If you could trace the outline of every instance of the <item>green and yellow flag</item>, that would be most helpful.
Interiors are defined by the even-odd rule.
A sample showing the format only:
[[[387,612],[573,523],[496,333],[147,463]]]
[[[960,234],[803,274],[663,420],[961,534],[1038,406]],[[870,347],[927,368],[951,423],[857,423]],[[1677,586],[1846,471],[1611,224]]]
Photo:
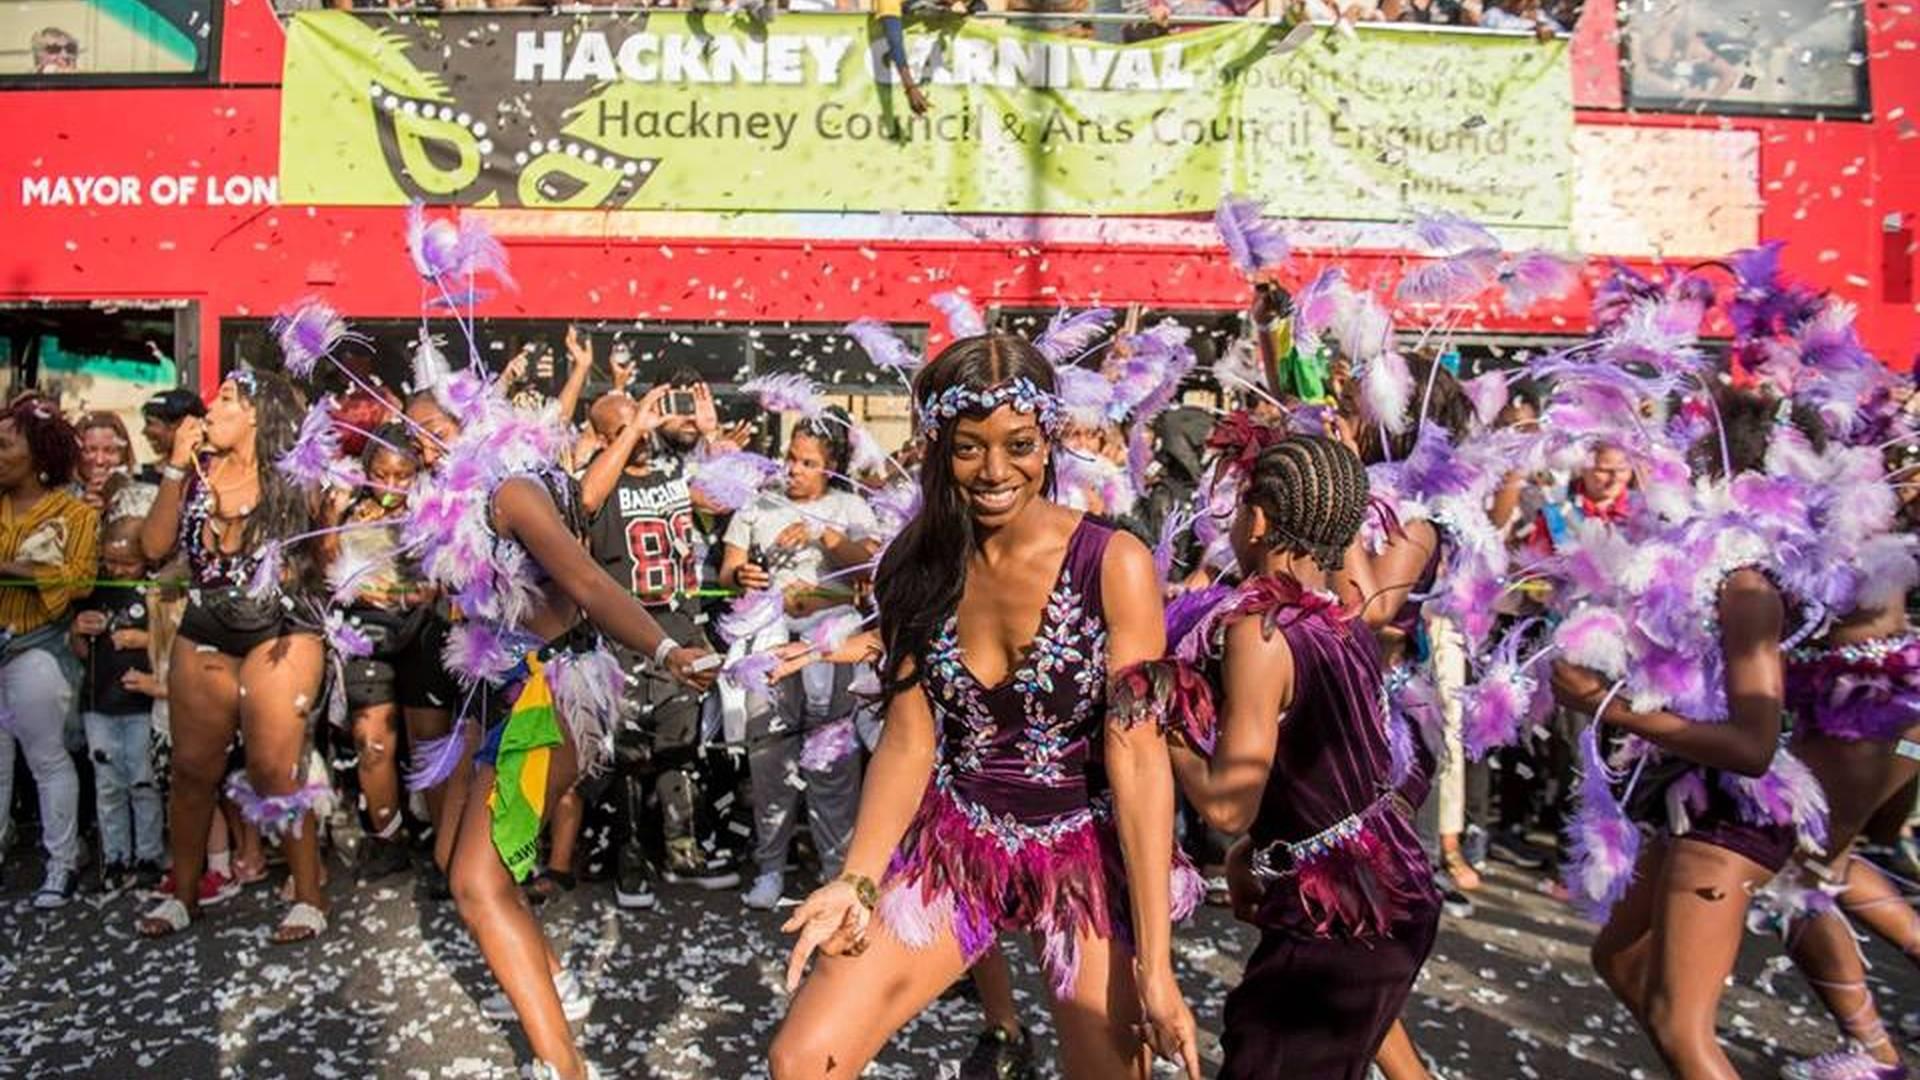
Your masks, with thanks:
[[[528,655],[529,675],[509,714],[499,744],[494,788],[488,795],[493,843],[515,881],[525,881],[538,862],[541,822],[545,806],[553,748],[564,742],[544,666],[536,655]]]

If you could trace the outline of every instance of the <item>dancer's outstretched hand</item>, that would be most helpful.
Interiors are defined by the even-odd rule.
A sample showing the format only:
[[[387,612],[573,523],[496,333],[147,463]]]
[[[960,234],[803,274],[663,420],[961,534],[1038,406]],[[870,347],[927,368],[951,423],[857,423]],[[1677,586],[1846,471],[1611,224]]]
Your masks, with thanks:
[[[666,658],[666,665],[671,678],[692,689],[703,692],[713,685],[719,672],[719,665],[709,662],[704,665],[700,662],[712,652],[708,648],[682,647],[669,652]]]
[[[856,954],[863,949],[871,913],[860,900],[852,884],[844,880],[836,880],[817,889],[807,897],[782,927],[783,932],[800,934],[790,955],[787,976],[787,988],[790,994],[798,988],[812,955],[816,950],[826,955]]]
[[[1203,1080],[1199,1060],[1197,1025],[1170,968],[1151,974],[1142,971],[1136,961],[1136,981],[1140,995],[1146,1040],[1153,1053],[1176,1064],[1188,1080]]]

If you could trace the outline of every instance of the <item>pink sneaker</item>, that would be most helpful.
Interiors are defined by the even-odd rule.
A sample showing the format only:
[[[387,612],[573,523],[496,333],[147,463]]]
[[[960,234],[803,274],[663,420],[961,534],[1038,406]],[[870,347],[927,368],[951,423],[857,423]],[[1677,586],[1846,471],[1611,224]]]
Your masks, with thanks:
[[[1884,1064],[1861,1050],[1836,1050],[1815,1057],[1793,1061],[1781,1068],[1780,1075],[1784,1080],[1907,1080],[1908,1070],[1903,1063]]]

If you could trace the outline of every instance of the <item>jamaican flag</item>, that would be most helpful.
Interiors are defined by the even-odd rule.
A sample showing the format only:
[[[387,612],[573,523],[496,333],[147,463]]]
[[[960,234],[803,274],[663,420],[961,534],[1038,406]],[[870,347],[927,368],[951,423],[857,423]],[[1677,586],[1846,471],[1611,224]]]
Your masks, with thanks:
[[[525,880],[538,862],[538,845],[553,749],[564,742],[545,669],[537,654],[527,655],[528,674],[506,720],[499,742],[494,789],[488,794],[492,841],[507,868],[517,882]]]

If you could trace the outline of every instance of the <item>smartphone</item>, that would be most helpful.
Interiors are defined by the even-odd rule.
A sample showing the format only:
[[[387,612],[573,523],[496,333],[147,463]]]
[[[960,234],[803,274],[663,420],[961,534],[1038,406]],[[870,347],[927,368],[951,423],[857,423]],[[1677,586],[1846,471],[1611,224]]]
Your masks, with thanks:
[[[690,666],[690,671],[697,674],[720,667],[725,661],[725,655],[718,653],[708,653],[695,660]]]
[[[676,390],[669,393],[667,410],[670,414],[692,416],[696,410],[695,396],[691,391],[681,390]]]

